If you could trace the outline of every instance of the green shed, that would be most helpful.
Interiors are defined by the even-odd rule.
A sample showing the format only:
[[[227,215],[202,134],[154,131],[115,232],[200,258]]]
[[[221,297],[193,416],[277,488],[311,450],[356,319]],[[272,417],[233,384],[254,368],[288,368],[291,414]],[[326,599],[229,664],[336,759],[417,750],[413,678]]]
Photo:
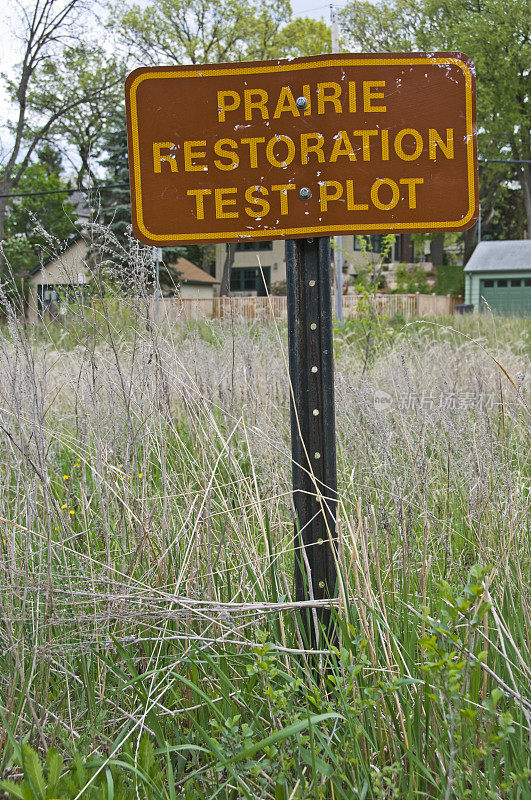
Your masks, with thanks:
[[[514,241],[485,241],[478,244],[465,268],[465,303],[473,305],[475,313],[491,310],[496,315],[502,316],[517,315],[531,315],[531,240],[516,240]]]

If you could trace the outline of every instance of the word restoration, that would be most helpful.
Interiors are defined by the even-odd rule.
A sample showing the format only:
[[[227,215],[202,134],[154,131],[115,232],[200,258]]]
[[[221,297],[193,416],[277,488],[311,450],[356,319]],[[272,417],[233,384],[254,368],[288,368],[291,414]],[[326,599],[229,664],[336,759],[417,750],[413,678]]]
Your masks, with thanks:
[[[291,60],[180,67],[140,68],[128,75],[126,89],[129,154],[134,235],[152,245],[321,236],[351,232],[458,231],[472,226],[477,218],[477,156],[475,110],[475,77],[473,63],[463,54],[455,53],[341,54]]]

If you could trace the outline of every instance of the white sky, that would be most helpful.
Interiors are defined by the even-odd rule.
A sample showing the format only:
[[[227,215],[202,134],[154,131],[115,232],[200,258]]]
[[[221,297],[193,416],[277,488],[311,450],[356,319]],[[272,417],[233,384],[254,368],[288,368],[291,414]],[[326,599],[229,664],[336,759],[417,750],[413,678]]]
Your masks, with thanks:
[[[301,16],[310,17],[316,19],[322,19],[328,24],[330,21],[330,2],[326,3],[321,0],[291,0],[292,7],[294,16]],[[338,9],[343,8],[347,4],[346,0],[338,0],[332,4]]]

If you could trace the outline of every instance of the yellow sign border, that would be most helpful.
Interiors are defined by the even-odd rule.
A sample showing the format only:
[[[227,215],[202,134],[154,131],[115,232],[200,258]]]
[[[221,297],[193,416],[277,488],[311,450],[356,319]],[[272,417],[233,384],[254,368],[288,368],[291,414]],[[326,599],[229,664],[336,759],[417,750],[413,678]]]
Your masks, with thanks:
[[[390,58],[358,58],[323,60],[314,62],[278,64],[244,69],[230,68],[215,68],[158,72],[152,71],[139,75],[132,81],[129,91],[131,118],[133,164],[135,181],[136,223],[141,233],[153,242],[175,241],[227,240],[244,236],[246,240],[261,238],[271,239],[275,234],[288,238],[295,235],[341,233],[382,230],[388,232],[417,229],[450,229],[463,226],[473,217],[476,207],[474,158],[472,78],[471,70],[466,63],[455,57],[422,58],[412,59],[394,57]],[[330,225],[256,231],[230,231],[193,234],[155,234],[150,232],[144,224],[143,216],[140,166],[138,120],[136,94],[138,87],[143,81],[151,79],[232,75],[248,75],[301,70],[334,66],[399,66],[405,64],[409,66],[454,64],[462,70],[465,76],[465,107],[467,142],[467,165],[469,200],[469,210],[461,220],[446,222],[377,223],[360,225]]]

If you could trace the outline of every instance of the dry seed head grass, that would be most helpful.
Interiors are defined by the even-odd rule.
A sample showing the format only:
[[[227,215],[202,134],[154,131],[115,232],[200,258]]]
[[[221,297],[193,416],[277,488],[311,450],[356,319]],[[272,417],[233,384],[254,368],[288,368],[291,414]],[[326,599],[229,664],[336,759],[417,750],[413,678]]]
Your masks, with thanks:
[[[0,422],[3,433],[0,484],[1,550],[3,694],[9,699],[28,659],[42,687],[51,673],[75,681],[75,657],[98,647],[111,654],[117,641],[138,649],[137,659],[152,670],[163,657],[173,664],[193,641],[210,650],[229,644],[245,649],[256,643],[256,630],[268,616],[291,610],[293,543],[290,486],[289,389],[281,347],[273,327],[214,322],[154,327],[146,312],[148,300],[139,289],[140,301],[121,301],[120,320],[113,316],[118,304],[105,301],[73,314],[64,327],[48,322],[48,329],[24,329],[14,318],[0,333]],[[529,599],[519,565],[530,564],[529,542],[526,537],[528,446],[529,363],[523,343],[524,325],[493,322],[481,324],[484,349],[456,335],[420,328],[399,333],[363,376],[359,349],[338,341],[336,379],[340,514],[340,556],[347,582],[341,604],[359,603],[360,625],[369,641],[374,668],[393,674],[399,669],[389,637],[366,609],[377,609],[384,620],[397,613],[397,576],[409,571],[421,588],[436,577],[462,578],[471,564],[480,561],[492,567],[491,586],[514,583],[522,598],[523,624],[529,626]],[[149,692],[163,714],[164,674]],[[282,605],[276,604],[271,592],[272,567],[278,576]],[[101,665],[96,693],[105,702],[106,665]],[[491,352],[513,378],[516,391],[485,351]],[[124,698],[116,716],[138,713]],[[283,634],[286,653],[301,645]],[[72,728],[61,709],[56,711],[61,725]],[[384,660],[379,665],[377,653],[383,645]],[[516,569],[507,562],[516,553]]]

